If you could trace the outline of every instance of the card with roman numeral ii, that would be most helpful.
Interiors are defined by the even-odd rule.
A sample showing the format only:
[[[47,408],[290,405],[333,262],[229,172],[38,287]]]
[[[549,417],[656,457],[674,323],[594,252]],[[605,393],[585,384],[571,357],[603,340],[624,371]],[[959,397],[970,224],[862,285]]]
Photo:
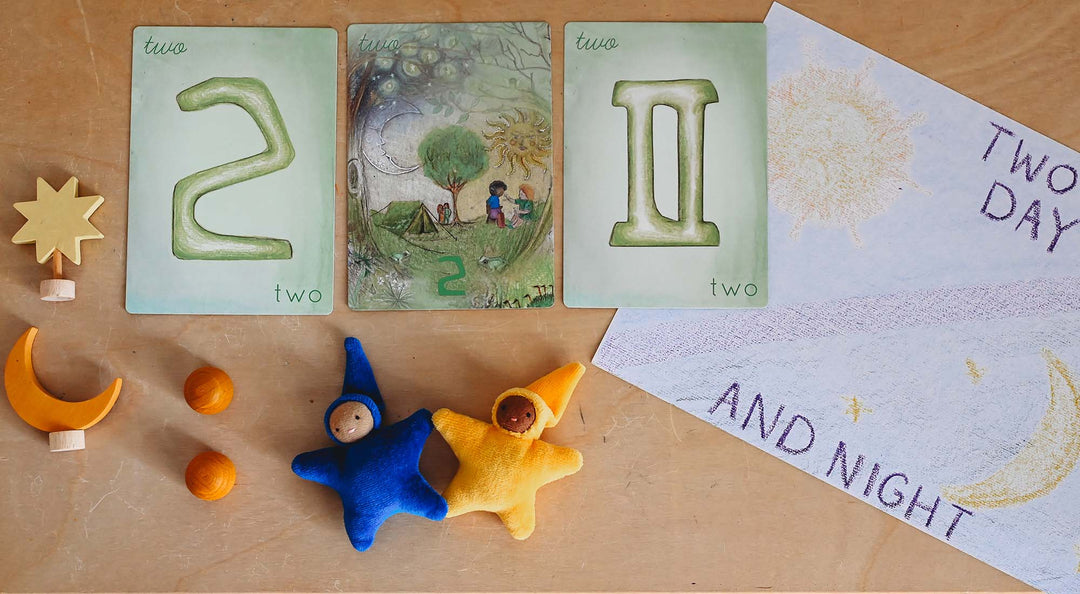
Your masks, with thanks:
[[[565,30],[564,301],[571,307],[741,308],[765,306],[768,294],[766,160],[766,65],[765,26],[751,23],[568,23]]]

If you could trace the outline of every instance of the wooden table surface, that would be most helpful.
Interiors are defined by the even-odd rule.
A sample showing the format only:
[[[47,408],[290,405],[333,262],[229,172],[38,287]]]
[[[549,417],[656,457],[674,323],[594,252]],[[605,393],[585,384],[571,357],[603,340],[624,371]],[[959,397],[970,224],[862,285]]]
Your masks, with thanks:
[[[417,409],[445,407],[484,418],[495,396],[570,360],[589,361],[614,311],[580,310],[355,313],[346,309],[344,268],[345,195],[338,195],[335,313],[328,317],[129,316],[123,307],[132,28],[142,25],[330,26],[338,30],[342,70],[346,27],[353,22],[546,20],[553,26],[556,146],[561,146],[562,31],[567,20],[688,20],[761,21],[769,1],[686,2],[645,0],[507,2],[451,0],[340,2],[166,1],[2,0],[0,12],[0,236],[10,237],[24,220],[8,205],[33,198],[38,175],[56,184],[75,174],[83,191],[107,197],[93,220],[107,238],[84,244],[84,265],[67,267],[80,295],[72,304],[39,302],[37,286],[48,270],[34,262],[32,248],[0,240],[0,345],[11,345],[29,324],[41,327],[35,359],[41,381],[57,395],[78,399],[98,393],[117,375],[126,383],[109,418],[87,432],[88,450],[50,455],[46,435],[24,424],[6,404],[0,410],[0,591],[51,590],[438,590],[1027,590],[1024,584],[592,367],[579,387],[564,421],[544,438],[583,451],[583,471],[540,491],[537,532],[527,542],[514,542],[493,515],[472,514],[435,524],[409,515],[392,518],[368,553],[353,552],[343,532],[340,502],[331,490],[295,478],[288,463],[296,453],[327,445],[321,422],[324,408],[340,391],[344,336],[358,336],[369,352],[394,421]],[[791,1],[795,9],[1070,146],[1080,146],[1080,78],[1074,73],[1080,47],[1080,3],[1062,1]],[[204,448],[226,452],[238,466],[240,480],[230,496],[213,504],[194,499],[183,486],[185,463]],[[209,418],[189,410],[180,391],[187,373],[207,363],[231,373],[238,392],[228,411]],[[428,441],[421,468],[438,490],[447,484],[456,466],[449,449],[436,434]],[[344,188],[344,117],[339,121],[338,186]]]

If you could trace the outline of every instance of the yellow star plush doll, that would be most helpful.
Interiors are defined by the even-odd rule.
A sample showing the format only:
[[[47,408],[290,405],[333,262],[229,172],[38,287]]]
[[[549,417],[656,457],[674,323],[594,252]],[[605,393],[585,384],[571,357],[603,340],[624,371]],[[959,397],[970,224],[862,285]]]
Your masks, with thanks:
[[[577,472],[582,466],[582,454],[574,449],[552,445],[539,439],[543,430],[558,423],[585,368],[581,363],[571,363],[543,377],[526,387],[507,390],[495,400],[490,424],[444,409],[435,412],[432,420],[459,460],[459,469],[443,495],[448,504],[447,518],[474,511],[486,511],[496,513],[515,539],[528,539],[535,527],[535,495],[541,486]]]

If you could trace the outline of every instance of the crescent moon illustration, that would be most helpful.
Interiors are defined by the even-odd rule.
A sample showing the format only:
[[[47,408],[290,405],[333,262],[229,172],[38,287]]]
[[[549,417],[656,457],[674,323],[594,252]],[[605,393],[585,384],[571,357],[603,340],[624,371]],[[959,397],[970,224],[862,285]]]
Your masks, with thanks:
[[[385,151],[385,140],[382,134],[387,124],[395,118],[408,114],[421,114],[422,112],[414,105],[402,99],[395,99],[372,108],[372,113],[368,117],[361,138],[362,153],[366,161],[381,172],[392,175],[399,175],[408,173],[418,169],[419,165],[400,165],[394,158]]]
[[[88,400],[77,402],[61,401],[44,390],[34,372],[32,364],[32,348],[38,329],[31,326],[17,341],[9,354],[4,371],[4,382],[9,402],[17,414],[26,422],[37,429],[48,432],[56,432],[87,429],[105,417],[115,404],[121,388],[122,380],[118,378],[102,393]]]
[[[1047,363],[1050,387],[1050,404],[1042,420],[1029,440],[1009,462],[983,480],[972,484],[947,486],[942,489],[942,494],[948,499],[972,508],[998,508],[1022,504],[1050,493],[1071,473],[1080,455],[1080,398],[1074,378],[1064,363],[1045,348],[1042,354]]]

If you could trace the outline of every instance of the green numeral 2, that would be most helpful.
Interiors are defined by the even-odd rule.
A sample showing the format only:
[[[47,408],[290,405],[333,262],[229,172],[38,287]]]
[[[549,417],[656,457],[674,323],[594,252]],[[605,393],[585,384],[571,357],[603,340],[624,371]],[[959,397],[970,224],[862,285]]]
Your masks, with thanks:
[[[466,273],[461,256],[444,256],[439,258],[438,262],[453,262],[457,268],[457,273],[445,276],[438,281],[437,293],[441,296],[458,296],[466,294],[464,290],[456,290],[448,288],[447,284],[453,281],[465,278]]]
[[[195,203],[205,194],[284,169],[292,162],[295,154],[280,112],[269,90],[263,82],[254,78],[231,78],[215,77],[199,83],[179,93],[176,98],[181,111],[193,111],[224,103],[232,103],[244,109],[255,121],[267,143],[267,148],[261,153],[195,173],[180,180],[173,189],[172,250],[177,258],[185,260],[262,260],[291,259],[293,252],[290,242],[284,239],[220,234],[205,229],[195,219]]]

